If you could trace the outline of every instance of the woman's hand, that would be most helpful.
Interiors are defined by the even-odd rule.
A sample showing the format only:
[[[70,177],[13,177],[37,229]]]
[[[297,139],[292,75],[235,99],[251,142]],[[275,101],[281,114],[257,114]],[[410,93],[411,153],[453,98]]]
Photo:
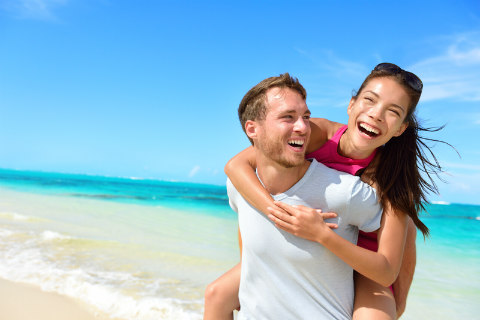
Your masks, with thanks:
[[[324,233],[329,231],[330,228],[334,229],[338,227],[335,223],[325,223],[325,219],[335,218],[338,214],[331,212],[324,213],[320,210],[299,205],[297,206],[292,206],[275,200],[275,204],[278,208],[267,207],[270,213],[268,217],[274,222],[277,227],[294,235],[305,239],[322,243]]]

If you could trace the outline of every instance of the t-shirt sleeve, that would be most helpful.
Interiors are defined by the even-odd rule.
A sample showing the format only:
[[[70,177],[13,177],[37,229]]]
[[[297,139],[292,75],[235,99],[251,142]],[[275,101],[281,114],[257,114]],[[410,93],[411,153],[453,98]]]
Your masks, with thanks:
[[[227,178],[227,184],[226,182],[227,189],[227,193],[229,200],[229,204],[232,209],[236,212],[238,213],[238,209],[237,204],[238,203],[237,199],[239,194],[238,192],[230,180],[230,179]]]
[[[358,178],[352,186],[352,192],[348,210],[349,212],[350,224],[356,226],[361,230],[365,232],[372,232],[380,228],[380,222],[383,211],[378,199],[375,189],[362,181]]]

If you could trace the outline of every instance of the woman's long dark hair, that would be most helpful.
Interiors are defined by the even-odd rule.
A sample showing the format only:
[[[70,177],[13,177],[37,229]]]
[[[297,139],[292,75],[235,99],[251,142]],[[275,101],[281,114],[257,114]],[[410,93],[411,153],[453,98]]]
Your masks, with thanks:
[[[399,68],[402,72],[394,73],[383,70],[375,70],[365,79],[354,98],[358,96],[369,81],[375,78],[387,77],[396,81],[406,90],[410,97],[411,102],[404,122],[409,124],[406,130],[399,137],[394,137],[379,149],[379,155],[372,165],[374,169],[367,168],[366,172],[372,182],[377,184],[381,202],[384,207],[389,203],[394,210],[409,215],[418,229],[423,233],[424,237],[429,235],[428,227],[419,219],[419,212],[425,209],[425,204],[429,204],[426,195],[432,192],[438,194],[438,188],[433,178],[433,174],[442,180],[439,174],[442,168],[427,142],[437,142],[449,144],[443,141],[421,137],[420,132],[433,132],[441,130],[444,126],[437,128],[424,128],[420,126],[414,113],[422,91],[411,87],[407,82],[404,76],[405,71]]]

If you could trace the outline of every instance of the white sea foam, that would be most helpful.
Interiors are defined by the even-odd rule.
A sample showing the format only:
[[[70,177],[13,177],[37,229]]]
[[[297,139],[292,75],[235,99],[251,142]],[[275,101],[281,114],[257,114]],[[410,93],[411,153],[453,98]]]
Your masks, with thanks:
[[[451,203],[444,201],[432,201],[432,204],[445,205],[450,205]]]
[[[53,231],[48,230],[41,232],[41,236],[42,240],[47,241],[61,240],[65,240],[74,239],[70,236],[61,234]]]
[[[47,241],[73,238],[47,229],[37,234],[30,232],[24,233],[25,241],[7,240],[1,242],[6,246],[0,252],[0,277],[13,281],[27,283],[38,286],[44,291],[57,293],[81,300],[98,312],[107,314],[114,318],[135,319],[141,320],[166,319],[178,320],[187,319],[201,319],[201,310],[190,311],[192,303],[201,307],[202,301],[183,300],[162,296],[162,288],[171,283],[168,279],[154,279],[147,277],[137,276],[128,272],[104,270],[99,263],[87,263],[80,261],[75,257],[70,257],[66,259],[59,259],[49,245],[45,247],[41,244]],[[11,235],[14,231],[2,230],[1,235]]]
[[[12,236],[14,233],[13,231],[5,229],[0,229],[0,237],[6,237],[4,238]]]
[[[4,217],[12,220],[19,221],[26,221],[31,219],[30,217],[14,212],[0,212],[0,217]]]

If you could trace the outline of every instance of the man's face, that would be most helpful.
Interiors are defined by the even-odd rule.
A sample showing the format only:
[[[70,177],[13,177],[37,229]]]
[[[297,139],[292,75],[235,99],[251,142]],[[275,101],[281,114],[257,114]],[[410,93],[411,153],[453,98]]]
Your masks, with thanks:
[[[303,164],[306,150],[311,131],[310,126],[310,112],[305,102],[300,94],[294,90],[287,88],[271,88],[266,92],[267,107],[265,120],[256,121],[256,138],[254,138],[255,147],[259,149],[265,157],[287,168],[298,166]]]

